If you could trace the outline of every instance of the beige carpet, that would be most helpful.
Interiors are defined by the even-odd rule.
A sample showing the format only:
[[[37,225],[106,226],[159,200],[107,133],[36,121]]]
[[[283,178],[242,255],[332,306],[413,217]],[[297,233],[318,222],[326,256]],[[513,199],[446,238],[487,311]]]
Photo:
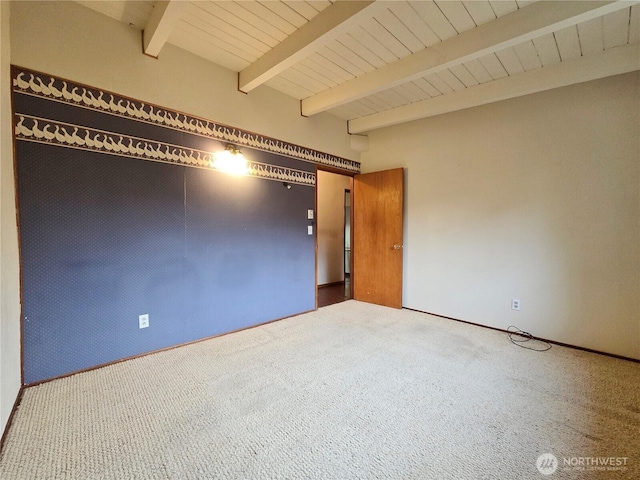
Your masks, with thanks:
[[[640,364],[556,346],[543,354],[516,347],[502,333],[405,310],[401,311],[350,301],[265,326],[130,361],[27,389],[16,415],[0,461],[0,479],[28,479],[435,479],[640,478]],[[543,477],[536,466],[539,455],[551,452],[559,462],[555,473]],[[616,458],[615,471],[592,466],[595,458]],[[551,463],[541,465],[550,473]]]

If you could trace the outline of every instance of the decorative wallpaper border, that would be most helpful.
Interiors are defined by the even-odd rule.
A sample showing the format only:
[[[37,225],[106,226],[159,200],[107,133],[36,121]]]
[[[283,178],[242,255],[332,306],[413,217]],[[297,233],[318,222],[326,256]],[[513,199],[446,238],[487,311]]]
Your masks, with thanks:
[[[191,148],[90,128],[23,114],[16,114],[15,138],[21,140],[52,145],[147,160],[205,168],[210,168],[213,157],[212,153]],[[315,186],[315,173],[248,160],[249,176],[310,186]]]
[[[231,143],[280,154],[301,160],[331,167],[354,173],[360,173],[360,163],[355,161],[336,156],[225,125],[188,115],[172,110],[146,104],[128,97],[117,95],[97,89],[89,88],[51,76],[14,67],[13,88],[14,92],[41,97],[56,101],[135,120],[174,129]]]

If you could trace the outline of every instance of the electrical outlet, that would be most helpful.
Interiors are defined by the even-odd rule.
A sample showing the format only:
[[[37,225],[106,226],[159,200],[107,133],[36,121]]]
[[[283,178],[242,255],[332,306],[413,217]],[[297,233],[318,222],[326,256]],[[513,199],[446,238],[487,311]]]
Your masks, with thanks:
[[[312,209],[308,209],[307,219],[312,220],[314,219],[314,210]]]
[[[520,299],[514,299],[516,298],[512,299],[512,303],[511,306],[512,310],[520,311],[521,307],[521,304]]]
[[[140,329],[149,327],[149,315],[147,314],[142,314],[144,315],[139,315],[139,327]]]
[[[307,230],[308,235],[313,235],[313,226],[309,225],[308,228],[308,232]]]

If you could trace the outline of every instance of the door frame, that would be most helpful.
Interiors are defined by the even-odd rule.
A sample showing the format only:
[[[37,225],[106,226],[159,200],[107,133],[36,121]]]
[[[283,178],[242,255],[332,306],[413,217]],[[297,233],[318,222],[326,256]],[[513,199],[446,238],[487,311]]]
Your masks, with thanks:
[[[349,238],[351,246],[353,243],[353,194],[354,176],[357,174],[350,172],[346,172],[342,170],[316,164],[315,167],[316,180],[315,191],[315,211],[313,224],[315,231],[314,239],[315,261],[315,310],[318,310],[318,192],[319,188],[318,175],[319,170],[340,175],[345,177],[349,177],[349,190],[351,193],[350,221],[351,225]],[[350,256],[350,266],[351,298],[353,298],[353,286],[355,272],[353,270],[353,253]]]

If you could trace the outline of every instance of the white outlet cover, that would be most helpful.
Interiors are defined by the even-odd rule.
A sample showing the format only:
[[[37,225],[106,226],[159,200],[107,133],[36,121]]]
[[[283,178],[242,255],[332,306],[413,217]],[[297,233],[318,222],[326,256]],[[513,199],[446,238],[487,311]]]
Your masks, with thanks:
[[[512,299],[512,303],[511,307],[513,310],[520,311],[521,307],[521,303],[519,299]]]
[[[310,220],[313,220],[314,218],[314,210],[312,209],[308,209],[308,217],[306,217]]]
[[[147,314],[142,314],[144,315],[139,315],[139,327],[140,329],[149,327],[149,315]]]
[[[313,235],[313,226],[309,225],[308,228],[308,235]]]

